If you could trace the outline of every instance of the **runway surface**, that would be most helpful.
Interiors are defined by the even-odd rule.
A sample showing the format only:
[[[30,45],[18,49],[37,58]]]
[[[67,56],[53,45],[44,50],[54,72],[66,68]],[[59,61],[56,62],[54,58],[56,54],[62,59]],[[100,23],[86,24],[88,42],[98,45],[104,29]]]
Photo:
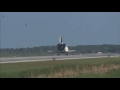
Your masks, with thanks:
[[[120,56],[120,54],[105,53],[103,53],[100,55],[99,55],[95,53],[96,54],[87,54],[73,55],[69,55],[65,56],[67,55],[53,56],[37,56],[23,57],[1,57],[0,59],[0,63],[11,63],[26,62],[30,62],[41,61],[56,60],[65,60],[69,59],[67,60],[74,59],[80,59],[91,58],[95,58],[110,57],[116,57]]]

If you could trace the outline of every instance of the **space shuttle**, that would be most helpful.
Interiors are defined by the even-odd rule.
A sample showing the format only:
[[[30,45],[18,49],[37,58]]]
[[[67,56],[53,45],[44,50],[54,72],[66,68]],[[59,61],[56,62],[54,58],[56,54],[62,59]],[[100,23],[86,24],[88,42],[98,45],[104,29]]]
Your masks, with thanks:
[[[64,43],[63,44],[62,34],[59,38],[59,43],[57,45],[57,50],[58,48],[57,52],[59,56],[60,53],[65,53],[67,56],[69,52],[75,52],[77,50],[69,50],[68,46]]]

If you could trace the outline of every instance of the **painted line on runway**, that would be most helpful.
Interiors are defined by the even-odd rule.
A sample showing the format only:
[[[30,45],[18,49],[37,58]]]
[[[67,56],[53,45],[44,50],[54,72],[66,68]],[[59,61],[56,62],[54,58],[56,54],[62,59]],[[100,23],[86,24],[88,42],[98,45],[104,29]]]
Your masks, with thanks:
[[[30,62],[43,61],[48,61],[53,59],[47,59],[45,60],[30,60],[18,61],[13,61],[1,62],[0,63],[13,63],[26,62]]]

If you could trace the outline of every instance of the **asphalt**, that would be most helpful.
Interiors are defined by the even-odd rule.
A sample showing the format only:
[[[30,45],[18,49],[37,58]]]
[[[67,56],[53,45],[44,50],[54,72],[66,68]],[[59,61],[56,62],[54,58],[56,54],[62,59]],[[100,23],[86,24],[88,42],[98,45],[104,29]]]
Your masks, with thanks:
[[[103,53],[99,55],[100,54],[94,53],[90,53],[92,54],[86,54],[72,55],[63,55],[55,56],[57,55],[51,56],[36,56],[22,57],[1,57],[0,59],[0,63],[11,63],[26,62],[30,62],[41,61],[56,60],[63,60],[78,59],[92,58],[96,58],[109,57],[116,57],[120,56],[120,54],[107,53]]]

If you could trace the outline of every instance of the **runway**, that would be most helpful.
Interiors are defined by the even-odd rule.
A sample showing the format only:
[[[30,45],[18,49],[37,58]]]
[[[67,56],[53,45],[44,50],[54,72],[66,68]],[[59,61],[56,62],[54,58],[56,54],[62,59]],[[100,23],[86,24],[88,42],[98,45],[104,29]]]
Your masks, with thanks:
[[[36,56],[22,57],[1,57],[0,59],[0,63],[12,63],[25,62],[29,62],[42,61],[57,60],[64,60],[77,59],[81,59],[92,58],[96,58],[111,57],[116,57],[120,56],[119,54],[105,53],[103,53],[100,55],[92,53],[93,54],[87,54],[73,55],[69,55],[65,56],[67,55],[53,56]]]

